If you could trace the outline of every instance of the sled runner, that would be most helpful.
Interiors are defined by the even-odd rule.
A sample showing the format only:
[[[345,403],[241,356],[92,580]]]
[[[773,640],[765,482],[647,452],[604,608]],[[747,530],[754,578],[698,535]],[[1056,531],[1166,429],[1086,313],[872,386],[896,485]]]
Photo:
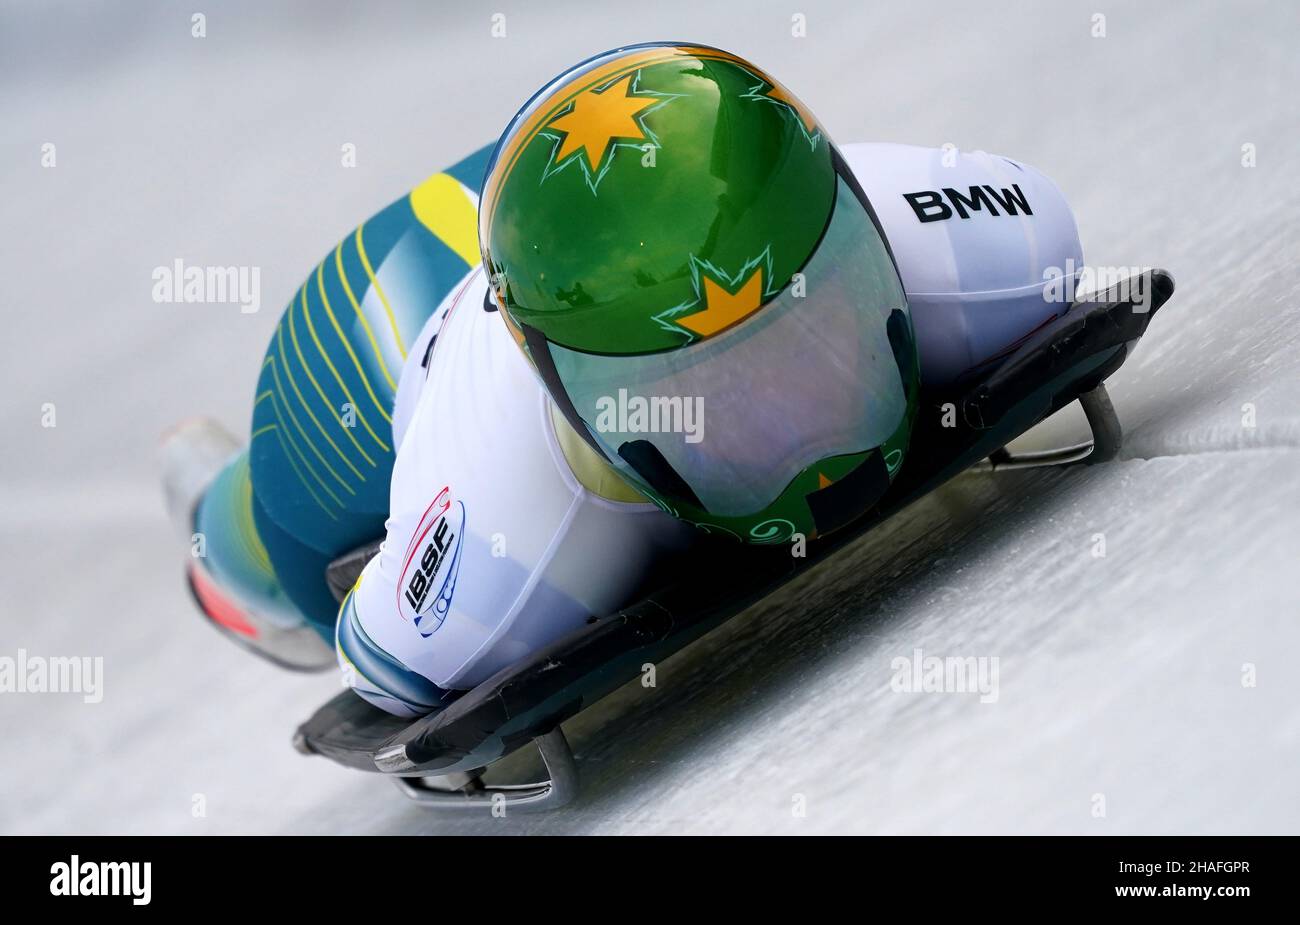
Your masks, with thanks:
[[[501,804],[512,810],[542,810],[563,806],[577,793],[577,768],[560,724],[639,675],[642,665],[665,659],[962,471],[979,464],[992,469],[1102,462],[1114,458],[1120,447],[1122,429],[1102,383],[1120,366],[1175,287],[1170,274],[1156,269],[1122,282],[1050,322],[994,365],[965,382],[938,391],[922,388],[920,409],[903,468],[878,506],[865,516],[827,536],[808,540],[805,558],[792,557],[787,546],[757,547],[721,542],[711,555],[693,557],[696,567],[623,611],[597,618],[526,662],[512,666],[414,722],[389,715],[347,690],[339,693],[298,729],[293,742],[301,753],[323,755],[345,766],[392,776],[406,795],[424,806],[473,808]],[[1005,447],[1043,419],[1076,399],[1082,404],[1093,435],[1090,442],[1049,452],[1013,455]],[[484,785],[479,776],[487,766],[531,742],[537,746],[550,778],[538,783],[505,787]],[[331,585],[347,588],[346,575],[331,574]]]

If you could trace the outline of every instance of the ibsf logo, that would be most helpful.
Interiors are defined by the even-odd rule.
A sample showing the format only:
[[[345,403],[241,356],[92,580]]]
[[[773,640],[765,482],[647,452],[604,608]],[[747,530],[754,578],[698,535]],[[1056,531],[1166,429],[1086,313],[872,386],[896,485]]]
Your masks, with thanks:
[[[414,625],[422,637],[427,638],[440,628],[449,610],[458,574],[465,516],[463,503],[452,499],[448,486],[444,487],[423,514],[413,533],[412,539],[406,550],[401,573],[397,585],[398,592],[397,603],[399,614]]]

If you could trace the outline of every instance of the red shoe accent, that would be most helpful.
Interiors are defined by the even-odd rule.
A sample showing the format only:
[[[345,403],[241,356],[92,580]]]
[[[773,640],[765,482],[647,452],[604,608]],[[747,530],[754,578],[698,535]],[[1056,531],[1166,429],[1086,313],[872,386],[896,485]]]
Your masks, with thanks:
[[[254,639],[258,637],[258,629],[250,623],[242,610],[224,594],[196,562],[188,570],[189,583],[196,599],[204,613],[215,623],[235,633]]]

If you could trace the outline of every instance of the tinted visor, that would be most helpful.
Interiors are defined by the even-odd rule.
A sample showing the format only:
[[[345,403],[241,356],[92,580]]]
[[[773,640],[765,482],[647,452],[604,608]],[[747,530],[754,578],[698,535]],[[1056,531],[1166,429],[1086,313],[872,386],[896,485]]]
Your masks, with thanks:
[[[912,349],[906,298],[890,254],[867,208],[848,181],[839,178],[834,211],[819,246],[803,269],[803,284],[788,286],[734,326],[681,349],[641,355],[607,355],[582,352],[544,341],[554,376],[594,444],[633,482],[646,485],[672,500],[688,502],[719,516],[742,516],[758,512],[773,502],[800,471],[826,457],[865,452],[883,444],[905,419],[907,404],[906,374],[912,358],[896,356],[895,348]]]

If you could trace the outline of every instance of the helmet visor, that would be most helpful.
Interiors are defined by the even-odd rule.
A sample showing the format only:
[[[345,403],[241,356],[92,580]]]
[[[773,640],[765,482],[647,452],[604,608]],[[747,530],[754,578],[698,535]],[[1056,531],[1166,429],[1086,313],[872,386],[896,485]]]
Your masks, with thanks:
[[[864,452],[882,445],[904,420],[907,408],[906,377],[910,370],[911,336],[906,297],[888,249],[864,204],[845,180],[839,178],[834,211],[821,242],[795,281],[732,327],[683,348],[643,355],[589,354],[546,342],[556,375],[583,424],[614,465],[634,482],[646,485],[667,498],[692,503],[717,516],[744,516],[770,505],[801,470],[828,457]],[[698,309],[688,306],[665,323]],[[731,287],[746,285],[744,272]]]

